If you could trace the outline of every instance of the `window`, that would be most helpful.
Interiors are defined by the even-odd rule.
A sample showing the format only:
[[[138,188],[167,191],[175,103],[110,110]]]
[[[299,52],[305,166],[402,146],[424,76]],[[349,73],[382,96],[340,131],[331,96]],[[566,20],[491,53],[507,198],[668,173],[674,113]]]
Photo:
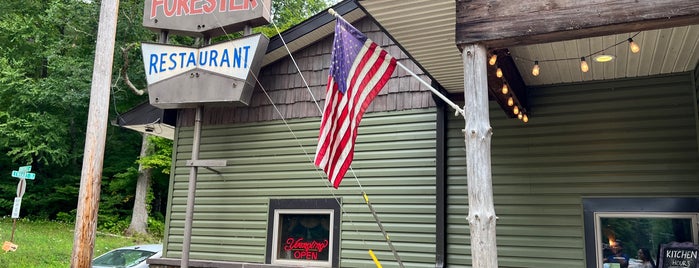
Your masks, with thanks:
[[[689,198],[592,198],[583,200],[585,227],[585,235],[587,267],[613,268],[640,267],[642,255],[648,255],[657,266],[660,246],[673,242],[684,243],[688,242],[696,244],[699,240],[698,236],[699,212],[699,199]]]
[[[270,203],[268,223],[267,263],[282,265],[286,264],[294,266],[338,267],[340,204],[334,199],[287,199],[283,200],[273,199]]]

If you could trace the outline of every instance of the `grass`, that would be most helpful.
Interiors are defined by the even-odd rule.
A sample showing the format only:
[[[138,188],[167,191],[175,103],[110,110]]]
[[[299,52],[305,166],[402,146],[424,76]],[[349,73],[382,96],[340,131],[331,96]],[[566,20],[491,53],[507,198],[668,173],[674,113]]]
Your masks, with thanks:
[[[17,268],[39,267],[43,268],[58,267],[70,267],[70,261],[72,252],[74,236],[74,224],[48,221],[31,221],[18,218],[14,235],[14,244],[19,245],[16,251],[5,252],[0,249],[0,267]],[[160,243],[156,238],[133,238],[104,234],[97,232],[93,256],[98,256],[112,249],[129,245],[152,243]],[[0,222],[0,244],[11,239],[13,220],[8,218],[2,218]]]

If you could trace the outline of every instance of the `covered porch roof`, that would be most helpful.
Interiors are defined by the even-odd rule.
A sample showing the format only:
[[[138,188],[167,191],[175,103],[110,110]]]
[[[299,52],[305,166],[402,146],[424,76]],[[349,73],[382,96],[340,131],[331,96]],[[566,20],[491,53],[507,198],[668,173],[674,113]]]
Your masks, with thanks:
[[[484,1],[426,0],[404,1],[378,0],[357,0],[359,6],[378,22],[394,40],[400,44],[411,57],[445,89],[452,94],[464,92],[464,69],[459,46],[468,43],[483,43],[489,49],[489,53],[507,56],[508,60],[499,60],[494,67],[489,67],[489,85],[491,99],[503,98],[497,93],[502,86],[495,77],[495,71],[498,66],[505,72],[505,80],[517,93],[517,97],[526,103],[525,88],[533,86],[648,76],[689,71],[694,70],[699,62],[699,3],[692,1],[655,1],[651,3],[640,3],[632,1],[596,1],[595,5],[576,1],[528,1],[524,3],[509,1]],[[642,48],[639,53],[630,52],[628,42],[631,37]],[[592,59],[599,54],[613,55],[613,60],[609,62],[597,62]],[[540,65],[540,74],[536,77],[531,72],[536,60]],[[589,72],[581,72],[581,57],[585,57]],[[508,68],[516,73],[515,77],[507,74]],[[499,103],[506,108],[504,99],[499,99]],[[516,88],[519,83],[524,89]]]

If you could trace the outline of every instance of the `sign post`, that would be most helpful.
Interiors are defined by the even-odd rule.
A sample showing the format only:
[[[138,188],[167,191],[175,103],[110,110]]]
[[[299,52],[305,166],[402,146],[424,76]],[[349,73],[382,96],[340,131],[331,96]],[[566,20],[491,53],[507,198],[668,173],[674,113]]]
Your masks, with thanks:
[[[11,176],[20,179],[17,187],[16,196],[14,199],[14,202],[11,216],[13,220],[13,225],[12,229],[11,238],[9,242],[6,240],[4,244],[8,246],[3,246],[6,252],[9,251],[13,251],[17,249],[17,246],[12,243],[14,240],[14,235],[16,227],[16,221],[19,216],[21,206],[22,198],[26,190],[26,179],[34,180],[36,177],[36,173],[30,173],[31,169],[31,166],[21,166],[17,171],[12,171]]]

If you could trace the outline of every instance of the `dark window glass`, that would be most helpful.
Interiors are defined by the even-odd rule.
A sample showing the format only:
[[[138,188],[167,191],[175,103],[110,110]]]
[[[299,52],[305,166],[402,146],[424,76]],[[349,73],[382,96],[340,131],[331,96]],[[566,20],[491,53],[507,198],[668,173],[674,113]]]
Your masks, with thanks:
[[[601,231],[600,236],[603,252],[602,252],[604,267],[616,268],[635,267],[642,267],[645,260],[657,265],[659,245],[674,242],[692,242],[692,220],[689,218],[649,218],[639,217],[637,218],[623,217],[618,217],[600,217],[600,223]],[[652,256],[645,256],[642,249],[644,249]]]
[[[329,258],[330,234],[330,214],[279,214],[279,241],[277,241],[277,255],[279,259],[299,260],[308,261],[322,261],[327,262]]]

